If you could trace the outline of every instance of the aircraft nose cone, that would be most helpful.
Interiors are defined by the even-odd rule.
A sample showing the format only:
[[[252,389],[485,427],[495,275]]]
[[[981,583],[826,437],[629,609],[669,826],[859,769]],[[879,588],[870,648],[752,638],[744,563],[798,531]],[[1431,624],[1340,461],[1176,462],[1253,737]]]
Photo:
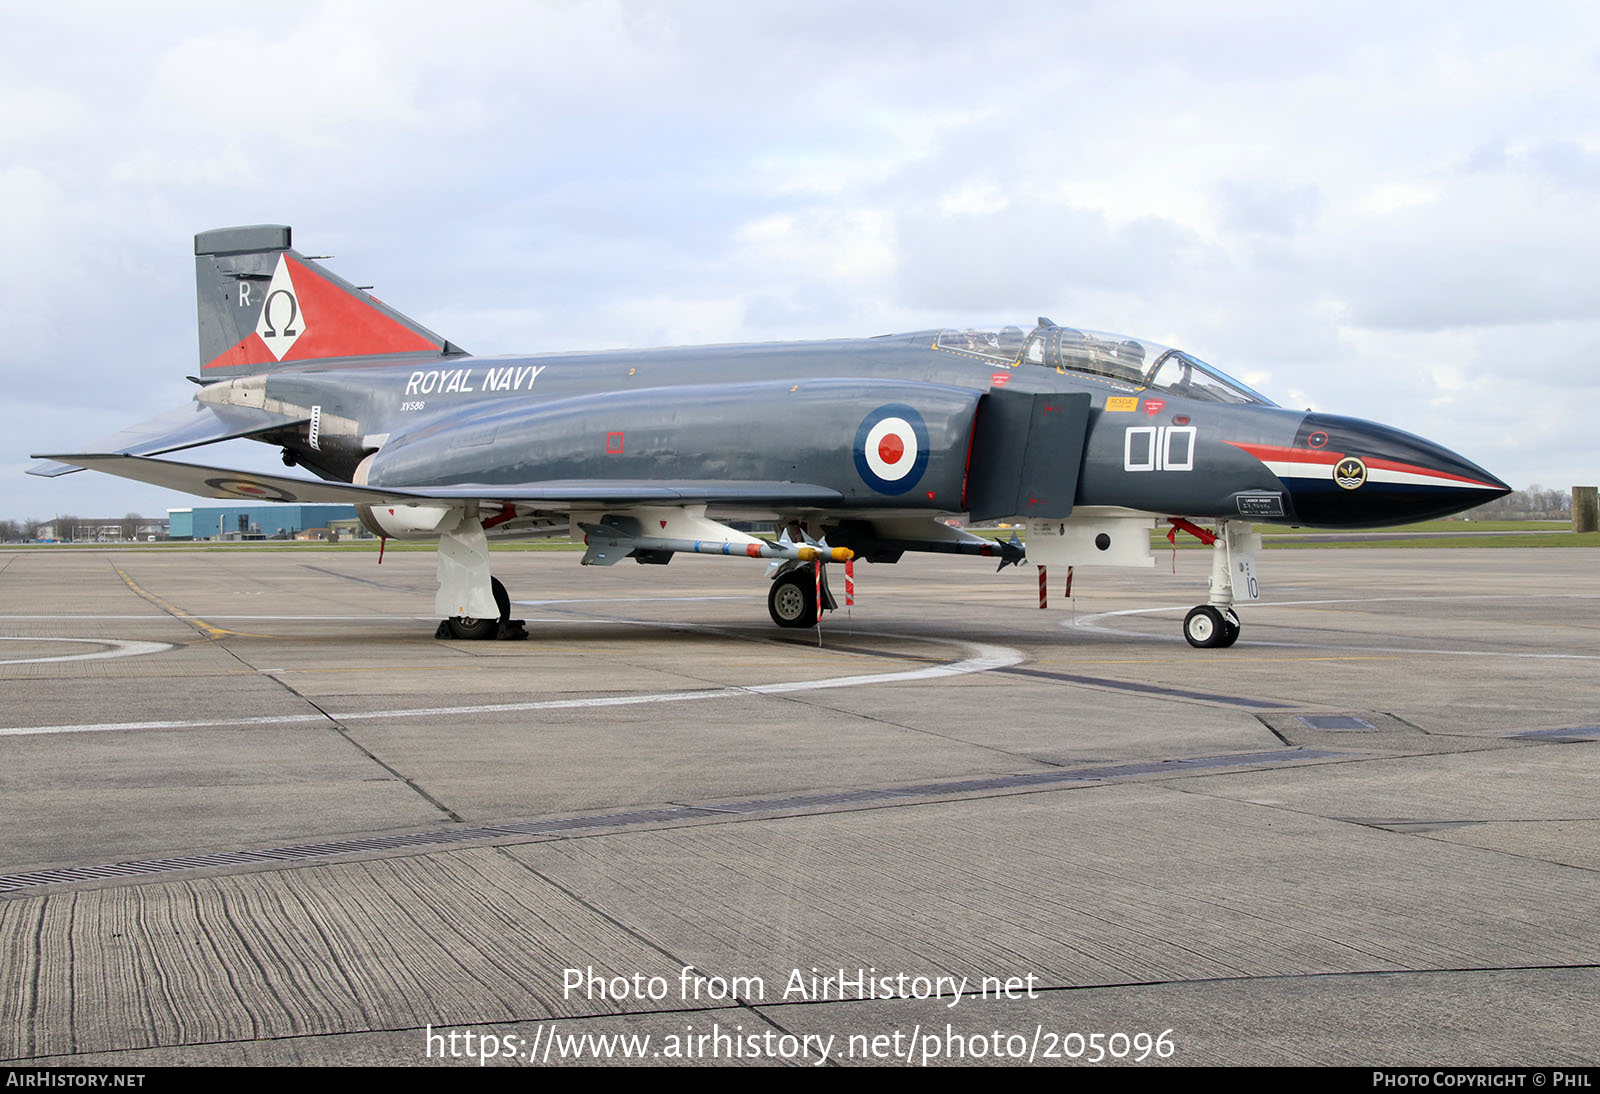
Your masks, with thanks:
[[[1349,526],[1397,524],[1442,517],[1489,502],[1512,491],[1504,482],[1454,452],[1418,436],[1369,421],[1332,415],[1308,414],[1300,426],[1293,446],[1300,458],[1293,466],[1296,473],[1285,481],[1298,522],[1314,525]]]

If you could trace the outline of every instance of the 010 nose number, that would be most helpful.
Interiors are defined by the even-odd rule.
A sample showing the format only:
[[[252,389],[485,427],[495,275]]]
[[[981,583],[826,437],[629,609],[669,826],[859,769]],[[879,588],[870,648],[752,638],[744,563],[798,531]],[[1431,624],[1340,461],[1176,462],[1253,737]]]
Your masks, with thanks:
[[[1124,451],[1124,470],[1132,472],[1147,471],[1192,471],[1194,466],[1197,427],[1193,426],[1126,427]]]

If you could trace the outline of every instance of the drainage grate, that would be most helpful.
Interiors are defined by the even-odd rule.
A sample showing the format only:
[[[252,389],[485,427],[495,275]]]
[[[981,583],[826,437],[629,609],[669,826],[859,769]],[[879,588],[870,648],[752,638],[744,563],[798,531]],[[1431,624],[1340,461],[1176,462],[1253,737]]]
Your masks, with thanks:
[[[1378,727],[1364,719],[1355,716],[1335,715],[1324,716],[1302,715],[1296,718],[1308,729],[1323,731],[1350,732],[1378,732]]]

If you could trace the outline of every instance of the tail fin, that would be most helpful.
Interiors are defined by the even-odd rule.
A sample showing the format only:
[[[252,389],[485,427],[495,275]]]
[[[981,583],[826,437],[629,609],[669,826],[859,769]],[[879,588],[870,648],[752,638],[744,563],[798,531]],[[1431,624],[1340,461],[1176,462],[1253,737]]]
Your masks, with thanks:
[[[288,362],[396,355],[452,356],[465,352],[290,248],[291,230],[287,225],[258,225],[211,230],[195,236],[197,297],[202,377],[219,379],[269,369]]]

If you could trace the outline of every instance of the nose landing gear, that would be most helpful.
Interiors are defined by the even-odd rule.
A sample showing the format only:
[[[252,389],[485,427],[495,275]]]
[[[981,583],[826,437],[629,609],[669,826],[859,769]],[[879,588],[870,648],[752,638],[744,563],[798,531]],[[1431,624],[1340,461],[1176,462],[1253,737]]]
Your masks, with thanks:
[[[1210,543],[1212,551],[1212,571],[1209,581],[1210,595],[1207,604],[1198,606],[1187,613],[1183,625],[1184,636],[1190,645],[1199,648],[1228,648],[1236,642],[1241,630],[1241,622],[1233,607],[1235,600],[1256,601],[1259,592],[1254,565],[1254,552],[1258,539],[1248,523],[1219,521],[1214,535],[1176,518],[1172,523]]]

